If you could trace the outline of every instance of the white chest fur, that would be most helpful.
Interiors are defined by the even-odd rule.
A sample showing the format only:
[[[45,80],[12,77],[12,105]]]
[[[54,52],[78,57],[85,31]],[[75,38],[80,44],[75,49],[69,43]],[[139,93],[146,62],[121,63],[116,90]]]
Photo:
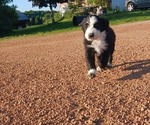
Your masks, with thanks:
[[[88,47],[94,48],[94,49],[99,56],[104,50],[106,50],[108,45],[107,44],[105,40],[106,38],[106,31],[102,31],[104,32],[99,32],[98,35],[97,34],[94,40],[93,38],[91,45],[88,45]]]
[[[103,51],[107,49],[107,45],[106,41],[102,40],[93,40],[92,44],[87,46],[93,48],[94,48],[94,49],[99,56]]]

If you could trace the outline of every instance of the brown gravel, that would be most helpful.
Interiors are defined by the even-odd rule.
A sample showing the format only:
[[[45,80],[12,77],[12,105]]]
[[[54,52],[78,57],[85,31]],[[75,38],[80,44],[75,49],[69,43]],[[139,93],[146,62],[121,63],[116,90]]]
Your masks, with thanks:
[[[54,35],[45,36],[31,36],[16,38],[2,40],[0,43],[0,125],[149,125],[150,121],[150,27],[150,21],[145,21],[136,23],[113,26],[117,36],[116,46],[116,50],[114,54],[114,67],[99,73],[97,75],[94,79],[90,80],[86,77],[87,72],[86,65],[84,58],[84,50],[82,42],[83,38],[83,34],[82,31],[78,31]]]

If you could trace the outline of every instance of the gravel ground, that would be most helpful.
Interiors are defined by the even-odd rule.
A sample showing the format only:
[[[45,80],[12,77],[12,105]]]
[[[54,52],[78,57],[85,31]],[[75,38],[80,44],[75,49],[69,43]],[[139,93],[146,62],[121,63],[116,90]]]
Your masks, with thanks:
[[[141,22],[114,26],[113,27],[117,37],[116,43],[116,47],[114,55],[113,68],[102,71],[104,72],[99,72],[95,78],[91,80],[87,78],[87,70],[84,56],[83,37],[82,31],[78,31],[67,33],[58,34],[46,36],[31,36],[8,39],[3,40],[0,43],[0,125],[149,125],[150,123],[150,27],[150,21]]]

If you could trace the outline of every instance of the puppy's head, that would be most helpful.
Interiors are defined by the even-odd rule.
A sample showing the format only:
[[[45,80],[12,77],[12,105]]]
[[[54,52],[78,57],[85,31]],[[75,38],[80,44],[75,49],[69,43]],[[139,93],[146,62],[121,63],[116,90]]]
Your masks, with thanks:
[[[109,26],[109,21],[103,18],[99,17],[95,15],[91,15],[87,17],[81,22],[80,26],[81,26],[84,33],[86,39],[89,41],[97,40],[102,39],[102,37],[104,38],[106,36],[105,29],[106,31]]]

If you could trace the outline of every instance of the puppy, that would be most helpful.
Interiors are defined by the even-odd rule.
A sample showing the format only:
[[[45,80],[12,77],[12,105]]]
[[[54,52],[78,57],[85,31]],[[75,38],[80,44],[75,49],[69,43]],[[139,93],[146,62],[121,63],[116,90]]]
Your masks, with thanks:
[[[88,74],[89,78],[91,78],[95,77],[96,73],[95,55],[96,55],[98,63],[98,65],[97,70],[100,71],[103,69],[105,69],[107,67],[112,67],[113,54],[115,46],[115,42],[116,36],[113,30],[109,25],[109,21],[105,19],[95,15],[89,15],[88,17],[84,18],[80,25],[81,26],[84,33],[84,41],[85,53],[86,63],[87,61]]]

